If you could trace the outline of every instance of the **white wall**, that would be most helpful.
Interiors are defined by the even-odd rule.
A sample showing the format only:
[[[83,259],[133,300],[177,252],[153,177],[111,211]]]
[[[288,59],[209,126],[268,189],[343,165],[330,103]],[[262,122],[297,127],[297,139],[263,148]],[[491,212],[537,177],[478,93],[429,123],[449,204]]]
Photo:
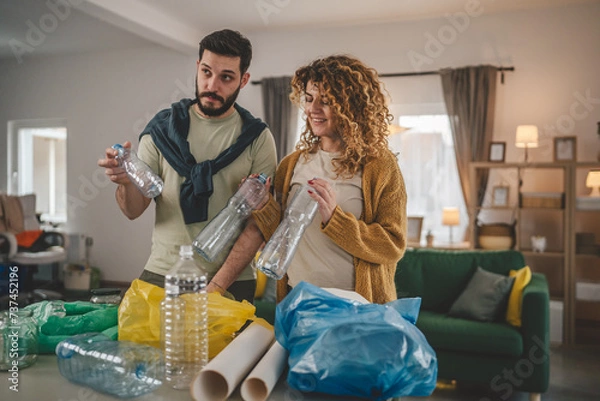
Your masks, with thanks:
[[[485,15],[485,2],[482,3],[483,16],[469,18],[467,27],[458,32],[447,18],[351,28],[320,30],[304,29],[300,31],[270,35],[262,34],[253,37],[256,53],[253,69],[255,77],[290,74],[300,65],[317,57],[337,53],[351,53],[383,73],[418,71],[410,61],[408,53],[431,54],[431,64],[422,63],[420,71],[480,64],[515,67],[516,71],[505,73],[505,85],[498,85],[496,119],[494,140],[507,141],[507,161],[523,160],[523,152],[513,146],[516,126],[525,123],[537,124],[541,129],[540,149],[531,151],[531,161],[552,161],[551,137],[558,135],[578,135],[578,160],[594,160],[600,147],[600,139],[596,133],[596,122],[600,120],[600,75],[597,70],[600,63],[600,5],[596,4],[489,15]],[[449,33],[455,33],[437,53],[427,52],[426,45],[430,45],[429,35],[436,37]],[[384,78],[387,87],[417,89],[409,83],[416,78]],[[584,96],[588,91],[595,100],[588,108],[577,106],[572,109],[580,94]],[[576,126],[559,128],[556,123],[567,121],[572,113]],[[400,93],[403,102],[411,94]]]
[[[66,119],[68,132],[67,151],[69,211],[68,230],[74,233],[82,233],[93,237],[92,260],[102,271],[104,280],[129,280],[139,275],[149,253],[153,220],[153,207],[137,220],[131,222],[120,213],[114,198],[115,185],[107,180],[103,170],[97,166],[97,160],[103,156],[106,147],[129,140],[137,144],[137,135],[152,115],[172,101],[185,96],[192,97],[196,57],[186,57],[157,46],[118,52],[65,57],[35,58],[18,65],[12,60],[0,64],[1,75],[0,82],[3,104],[0,108],[0,124],[6,126],[7,120],[59,117]],[[6,189],[6,138],[2,135],[2,188]]]
[[[251,69],[252,79],[291,74],[299,66],[317,57],[337,53],[351,53],[383,73],[416,71],[408,56],[411,51],[431,58],[431,64],[421,65],[421,71],[481,64],[514,66],[517,71],[505,73],[505,85],[498,87],[497,107],[494,139],[507,142],[507,161],[522,160],[522,152],[514,147],[514,134],[517,124],[530,123],[541,126],[541,148],[530,151],[530,160],[537,161],[552,161],[552,137],[558,135],[577,135],[578,160],[594,160],[600,147],[600,139],[596,133],[596,122],[600,120],[600,50],[600,4],[493,15],[482,15],[468,18],[468,25],[458,33],[447,18],[350,28],[313,29],[307,28],[298,31],[248,35],[252,41],[255,53]],[[69,231],[90,234],[95,242],[91,257],[107,280],[131,280],[139,275],[149,252],[153,217],[152,210],[131,223],[119,211],[114,200],[114,185],[107,183],[96,163],[107,146],[126,140],[136,141],[139,129],[163,105],[184,96],[192,96],[195,56],[185,57],[173,52],[155,47],[99,54],[32,59],[19,66],[12,61],[0,62],[0,90],[2,102],[0,109],[0,125],[6,126],[7,120],[60,117],[68,120],[68,194],[75,199],[69,218]],[[257,115],[261,116],[261,98],[259,85],[248,85],[240,94],[240,103]],[[436,54],[427,53],[428,35],[451,34],[456,32]],[[391,89],[419,92],[419,86],[410,84],[411,78],[392,78],[384,80]],[[6,188],[6,155],[0,150],[0,189]],[[578,101],[587,94],[592,99],[584,105]],[[6,149],[6,137],[0,138],[0,149]],[[570,121],[575,123],[573,127],[559,124]],[[410,93],[401,96],[410,100]]]

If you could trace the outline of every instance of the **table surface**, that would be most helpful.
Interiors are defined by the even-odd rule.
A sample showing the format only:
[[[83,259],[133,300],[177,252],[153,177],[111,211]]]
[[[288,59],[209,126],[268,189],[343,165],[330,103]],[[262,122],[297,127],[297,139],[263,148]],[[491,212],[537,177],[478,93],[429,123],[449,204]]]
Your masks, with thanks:
[[[39,400],[74,401],[97,401],[118,400],[122,399],[97,392],[89,388],[71,383],[59,373],[55,355],[40,355],[35,364],[18,372],[18,393],[10,389],[11,384],[8,380],[12,375],[8,372],[0,372],[0,400],[11,400],[35,401]],[[340,401],[364,400],[365,399],[345,396],[339,397],[313,393],[309,394],[299,392],[289,388],[286,382],[284,374],[267,400]],[[163,385],[154,392],[132,399],[136,401],[189,401],[193,400],[188,390],[175,390],[167,386]],[[238,387],[232,394],[229,400],[242,401]]]

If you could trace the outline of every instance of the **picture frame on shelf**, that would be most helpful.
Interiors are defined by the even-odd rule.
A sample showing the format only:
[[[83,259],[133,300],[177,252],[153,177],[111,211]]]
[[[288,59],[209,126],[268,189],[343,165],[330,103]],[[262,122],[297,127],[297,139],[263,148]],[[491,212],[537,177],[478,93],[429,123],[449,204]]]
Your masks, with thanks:
[[[509,187],[505,185],[498,185],[493,187],[492,194],[492,207],[508,207],[509,193]]]
[[[493,162],[504,162],[505,158],[505,156],[506,142],[491,142],[489,148],[489,152],[488,161]]]
[[[410,244],[420,244],[421,238],[422,228],[424,217],[420,216],[407,216],[407,242]]]
[[[558,162],[563,161],[576,161],[576,152],[577,148],[576,146],[577,140],[576,136],[565,136],[561,137],[554,137],[554,161]]]

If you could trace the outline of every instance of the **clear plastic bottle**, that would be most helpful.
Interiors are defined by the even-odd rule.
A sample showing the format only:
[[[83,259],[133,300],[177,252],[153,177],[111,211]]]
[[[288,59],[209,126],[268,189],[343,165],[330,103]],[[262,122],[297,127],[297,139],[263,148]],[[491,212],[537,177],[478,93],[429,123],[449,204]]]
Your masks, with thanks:
[[[120,166],[124,168],[131,181],[132,181],[146,198],[153,198],[159,195],[162,191],[164,185],[162,180],[148,165],[138,158],[136,153],[132,149],[124,148],[121,144],[116,144],[111,147],[119,152],[116,158]]]
[[[161,386],[164,374],[164,363],[161,350],[150,346],[127,341],[115,341],[100,333],[86,333],[70,337],[57,345],[56,350],[59,372],[67,379],[72,382],[90,387],[98,391],[124,398],[139,396],[150,392]]]
[[[261,202],[267,192],[266,185],[267,176],[261,173],[258,177],[246,179],[239,188],[237,192],[230,198],[227,204],[204,228],[196,237],[193,243],[194,249],[205,259],[210,262],[214,262],[224,249],[235,241],[241,233],[244,223],[251,213]]]
[[[180,259],[170,271],[165,275],[165,297],[161,304],[161,341],[165,358],[165,379],[174,389],[188,389],[191,382],[196,375],[208,362],[208,300],[206,291],[207,277],[205,273],[196,263],[193,258],[193,251],[191,245],[183,245],[180,249]]]
[[[285,211],[283,219],[272,236],[263,249],[256,263],[256,267],[265,274],[270,277],[277,280],[281,279],[287,271],[295,253],[300,240],[306,229],[315,217],[318,207],[318,203],[307,194],[310,186],[304,185],[297,190]]]
[[[95,289],[91,289],[90,291],[92,295],[89,301],[94,304],[110,304],[119,305],[122,299],[121,295],[122,291],[120,288],[99,288]]]

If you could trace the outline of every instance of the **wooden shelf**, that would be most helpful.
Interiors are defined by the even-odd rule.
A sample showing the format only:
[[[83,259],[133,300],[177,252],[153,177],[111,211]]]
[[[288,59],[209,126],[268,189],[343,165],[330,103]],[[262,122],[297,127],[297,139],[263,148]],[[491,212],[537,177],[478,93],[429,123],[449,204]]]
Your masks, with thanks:
[[[539,252],[535,252],[530,249],[529,250],[525,249],[519,249],[521,253],[523,253],[524,256],[529,257],[538,257],[559,258],[564,258],[566,254],[564,253],[566,252],[558,251],[551,251]]]
[[[521,207],[518,209],[529,211],[558,211],[563,212],[565,209],[561,207]]]
[[[600,301],[592,301],[576,300],[576,316],[577,320],[582,320],[595,321],[600,323]]]
[[[579,259],[596,259],[600,258],[600,254],[582,253],[575,253],[576,258]]]
[[[522,252],[532,270],[545,274],[548,280],[552,299],[564,301],[563,320],[564,342],[570,346],[583,339],[587,341],[595,336],[596,342],[600,342],[600,302],[594,302],[589,306],[576,299],[576,280],[583,277],[593,279],[600,278],[600,255],[576,253],[575,234],[581,231],[594,233],[600,242],[600,210],[577,209],[577,197],[584,193],[585,170],[600,168],[600,162],[585,162],[565,161],[563,162],[504,163],[490,162],[471,162],[469,171],[471,183],[476,183],[478,171],[490,171],[497,170],[506,183],[506,176],[510,176],[508,183],[509,188],[517,188],[516,204],[513,198],[506,207],[494,207],[487,204],[480,205],[468,204],[471,238],[476,238],[475,226],[480,212],[492,215],[497,212],[498,216],[507,211],[514,212],[516,239],[516,249]],[[521,207],[519,201],[522,193],[529,193],[522,181],[539,169],[556,170],[561,182],[551,182],[552,191],[563,193],[562,207]],[[529,235],[541,235],[547,236],[549,250],[542,253],[533,252],[529,245]],[[470,199],[478,199],[478,188],[472,185]],[[516,174],[503,172],[507,169],[515,170]],[[536,187],[536,182],[528,181],[530,187]],[[537,176],[547,175],[554,172],[547,171]],[[488,191],[492,191],[492,184],[488,183]],[[589,320],[591,312],[593,319]]]

